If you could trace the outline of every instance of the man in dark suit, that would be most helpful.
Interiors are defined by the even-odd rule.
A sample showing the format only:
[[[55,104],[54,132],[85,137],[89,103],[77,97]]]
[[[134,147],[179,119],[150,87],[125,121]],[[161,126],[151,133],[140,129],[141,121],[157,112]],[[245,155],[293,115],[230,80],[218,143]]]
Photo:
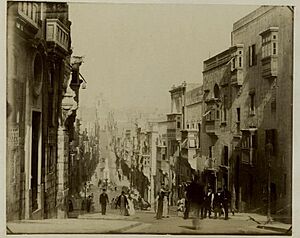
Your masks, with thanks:
[[[103,189],[103,193],[100,195],[99,200],[101,207],[101,211],[102,215],[105,215],[106,213],[106,207],[109,202],[109,199],[107,194],[106,193],[106,189]]]

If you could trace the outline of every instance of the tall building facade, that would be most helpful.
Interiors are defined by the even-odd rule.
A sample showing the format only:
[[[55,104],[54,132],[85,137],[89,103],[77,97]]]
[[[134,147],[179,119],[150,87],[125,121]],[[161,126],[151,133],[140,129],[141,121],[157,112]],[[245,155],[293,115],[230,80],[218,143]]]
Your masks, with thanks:
[[[254,210],[265,212],[269,193],[272,213],[279,215],[283,212],[291,217],[292,177],[292,109],[293,61],[293,7],[263,6],[236,22],[233,26],[231,47],[223,52],[204,61],[203,83],[205,112],[204,129],[201,140],[205,143],[202,152],[207,158],[206,166],[207,170],[206,179],[212,186],[217,187],[225,185],[229,187],[234,196],[234,205],[241,211]]]
[[[70,84],[74,85],[80,81],[78,73],[79,62],[71,62],[71,46],[70,29],[71,23],[68,18],[68,5],[64,3],[7,2],[7,9],[7,135],[6,192],[7,220],[20,219],[48,218],[59,216],[59,211],[66,214],[67,182],[68,173],[64,173],[67,169],[69,139],[65,136],[72,125],[70,116],[74,116],[74,112],[77,108],[76,93],[70,88]]]

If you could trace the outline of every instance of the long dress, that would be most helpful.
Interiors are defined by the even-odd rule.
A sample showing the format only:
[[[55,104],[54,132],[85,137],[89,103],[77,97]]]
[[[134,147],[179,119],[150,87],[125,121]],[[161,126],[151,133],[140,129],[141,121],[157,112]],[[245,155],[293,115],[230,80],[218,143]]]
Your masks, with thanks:
[[[169,216],[168,211],[169,206],[168,201],[168,193],[164,193],[163,200],[163,212],[162,216],[164,217],[168,217]]]
[[[130,216],[135,214],[134,204],[133,203],[132,199],[129,199],[128,197],[128,212]]]
[[[126,214],[126,206],[128,202],[125,195],[121,195],[118,199],[117,204],[118,205],[120,206],[120,214],[125,216]]]
[[[156,219],[157,217],[157,219],[161,219],[162,218],[163,210],[163,194],[161,191],[158,198],[157,213]]]

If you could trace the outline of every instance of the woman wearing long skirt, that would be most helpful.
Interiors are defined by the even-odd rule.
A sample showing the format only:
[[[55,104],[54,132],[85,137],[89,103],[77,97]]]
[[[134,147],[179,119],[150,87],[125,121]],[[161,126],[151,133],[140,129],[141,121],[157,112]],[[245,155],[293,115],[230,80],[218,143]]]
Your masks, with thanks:
[[[127,200],[128,200],[128,212],[129,216],[136,214],[135,213],[134,204],[130,195],[129,196]]]
[[[159,219],[161,219],[163,214],[163,199],[164,195],[162,191],[159,193],[157,207],[157,214],[156,218]]]
[[[162,216],[165,217],[169,217],[168,211],[169,209],[169,207],[168,194],[169,193],[165,192],[163,198],[163,212]]]

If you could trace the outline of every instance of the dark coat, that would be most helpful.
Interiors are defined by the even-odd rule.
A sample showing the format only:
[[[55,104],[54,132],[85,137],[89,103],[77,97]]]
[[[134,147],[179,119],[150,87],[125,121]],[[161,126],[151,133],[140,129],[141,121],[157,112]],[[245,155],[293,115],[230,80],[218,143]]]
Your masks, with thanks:
[[[100,205],[101,204],[105,204],[109,203],[108,195],[106,193],[102,193],[99,198]]]
[[[194,180],[187,188],[187,200],[188,198],[189,202],[199,204],[199,205],[203,204],[205,195],[204,188],[203,186],[198,183],[197,184]]]
[[[128,205],[128,201],[126,196],[121,194],[118,198],[116,203],[116,207],[117,207],[121,205],[121,201],[122,195],[124,197],[125,205],[126,207]]]

